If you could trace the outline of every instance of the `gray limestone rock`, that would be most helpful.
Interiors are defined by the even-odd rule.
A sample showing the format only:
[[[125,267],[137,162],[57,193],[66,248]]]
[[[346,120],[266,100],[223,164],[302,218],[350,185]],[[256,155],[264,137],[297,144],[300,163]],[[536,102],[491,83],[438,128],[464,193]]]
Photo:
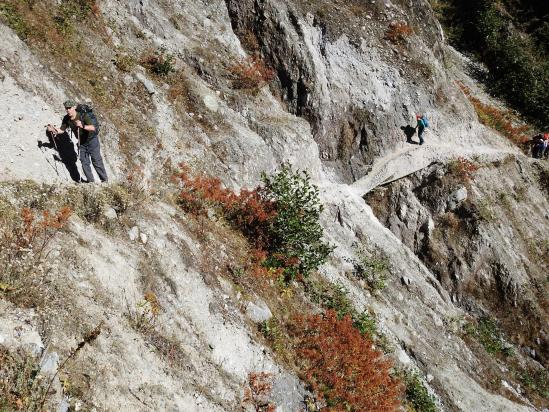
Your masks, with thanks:
[[[468,193],[466,188],[465,187],[461,187],[449,195],[447,203],[447,210],[453,211],[454,210],[465,200],[467,199]]]
[[[246,306],[246,313],[250,318],[250,319],[256,323],[259,323],[271,319],[272,315],[271,311],[267,305],[264,301],[258,299],[253,302],[250,301]]]

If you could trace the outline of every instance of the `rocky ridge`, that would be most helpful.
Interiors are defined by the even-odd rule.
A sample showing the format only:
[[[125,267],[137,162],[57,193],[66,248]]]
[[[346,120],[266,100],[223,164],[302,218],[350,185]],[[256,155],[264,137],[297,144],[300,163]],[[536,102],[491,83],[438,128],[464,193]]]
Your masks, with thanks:
[[[516,383],[492,385],[493,368],[506,368],[500,360],[485,356],[460,333],[459,322],[471,313],[501,317],[520,362],[546,368],[546,263],[528,256],[528,239],[546,240],[548,204],[539,176],[547,167],[524,156],[520,150],[477,121],[474,110],[454,82],[460,79],[481,95],[481,90],[465,72],[467,61],[445,44],[442,32],[426,1],[336,3],[281,0],[193,2],[107,1],[98,2],[97,32],[84,38],[98,80],[88,73],[73,75],[83,62],[51,58],[32,38],[24,43],[6,24],[0,24],[1,89],[0,122],[2,197],[15,207],[28,205],[36,194],[61,195],[69,184],[61,166],[52,161],[52,150],[35,148],[43,125],[61,116],[60,103],[68,96],[98,102],[105,156],[113,182],[124,180],[137,165],[144,183],[141,189],[154,194],[130,215],[113,217],[118,228],[110,232],[75,215],[54,246],[59,256],[51,271],[57,288],[56,309],[46,313],[20,308],[1,298],[0,344],[11,348],[28,347],[40,354],[67,354],[85,330],[104,321],[105,330],[93,345],[85,346],[72,373],[73,386],[84,388],[71,398],[58,396],[57,402],[72,402],[107,410],[234,410],[241,400],[249,372],[260,370],[274,373],[273,401],[281,412],[299,410],[307,391],[302,382],[281,364],[256,334],[256,316],[245,307],[265,305],[257,296],[246,296],[222,275],[221,267],[206,265],[204,256],[216,251],[216,262],[224,262],[232,253],[230,234],[216,232],[205,240],[192,221],[163,198],[162,181],[181,160],[220,179],[233,190],[258,184],[261,172],[273,172],[284,160],[309,172],[320,189],[325,210],[321,219],[327,240],[336,247],[330,262],[321,271],[323,278],[345,285],[357,308],[372,310],[391,345],[398,367],[420,369],[441,410],[484,411],[541,410],[545,403],[530,399]],[[528,185],[519,205],[490,204],[495,217],[469,241],[481,246],[464,243],[470,232],[456,236],[456,244],[432,237],[442,215],[459,207],[450,206],[450,195],[459,205],[465,200],[453,185],[430,193],[433,176],[445,174],[444,164],[459,157],[484,164],[465,196],[480,198]],[[124,314],[139,303],[148,282],[153,282],[163,310],[158,321],[163,332],[183,348],[174,368],[154,351],[129,325]],[[388,256],[392,270],[385,290],[371,295],[348,272],[355,242],[364,242]],[[274,82],[252,93],[232,87],[231,65],[258,51],[277,74]],[[151,75],[138,58],[154,49],[175,55],[176,82]],[[410,123],[416,110],[428,113],[432,122],[423,147],[406,145],[400,126]],[[396,44],[384,38],[391,21],[405,19],[416,34]],[[449,250],[441,270],[431,251],[442,245]],[[120,56],[133,56],[136,64],[127,71],[118,69]],[[534,323],[516,328],[512,317],[534,315]],[[509,224],[508,219],[519,206],[525,218]],[[25,188],[24,179],[55,186]],[[386,184],[387,196],[371,191]],[[509,239],[524,239],[520,250]],[[507,179],[498,179],[499,171],[506,170]],[[97,87],[103,87],[107,94],[97,95]],[[95,195],[101,188],[84,188]],[[488,292],[470,291],[480,286]],[[538,283],[539,293],[529,286]]]

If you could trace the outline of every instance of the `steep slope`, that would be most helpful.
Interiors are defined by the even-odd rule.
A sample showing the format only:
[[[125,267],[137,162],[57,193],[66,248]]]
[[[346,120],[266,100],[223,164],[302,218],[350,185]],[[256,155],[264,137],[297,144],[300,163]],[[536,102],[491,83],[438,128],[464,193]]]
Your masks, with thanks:
[[[101,333],[64,366],[54,364],[52,407],[65,403],[91,410],[236,410],[242,406],[251,372],[273,373],[272,401],[280,411],[301,410],[310,394],[298,375],[257,331],[257,324],[271,315],[258,316],[250,307],[287,307],[287,317],[292,316],[294,297],[304,312],[320,309],[302,296],[299,284],[292,299],[269,283],[243,282],[233,270],[251,257],[244,241],[211,214],[198,220],[177,208],[170,176],[181,161],[237,190],[257,185],[262,172],[271,173],[285,161],[308,171],[321,191],[325,237],[336,249],[318,276],[345,286],[356,308],[373,312],[398,368],[419,370],[442,410],[516,411],[546,408],[547,400],[524,387],[503,359],[492,357],[463,330],[480,313],[502,319],[519,368],[546,371],[546,262],[525,254],[529,238],[546,243],[548,196],[534,176],[548,176],[546,166],[527,160],[520,150],[477,121],[474,109],[454,81],[461,80],[478,92],[475,83],[464,73],[465,61],[444,43],[442,31],[426,1],[314,2],[291,0],[188,2],[108,1],[72,1],[31,3],[6,2],[0,27],[1,93],[0,169],[2,217],[26,207],[49,211],[68,203],[76,212],[56,239],[44,274],[35,280],[44,299],[31,302],[12,299],[8,288],[1,288],[0,343],[12,351],[29,346],[44,359],[67,358],[88,331],[101,324]],[[533,184],[521,204],[533,217],[516,225],[494,208],[497,219],[472,242],[493,242],[494,258],[489,263],[507,269],[474,273],[475,258],[443,237],[442,246],[455,249],[440,269],[418,239],[428,237],[430,219],[438,223],[440,212],[429,205],[450,193],[427,190],[423,200],[405,190],[431,185],[430,176],[446,162],[460,157],[492,165],[505,160],[524,170],[510,175],[511,185]],[[60,162],[53,162],[54,150],[35,147],[44,125],[62,117],[61,103],[68,97],[92,101],[102,124],[103,151],[113,182],[109,187],[72,186]],[[349,260],[357,257],[356,242],[385,255],[391,268],[385,289],[371,293],[353,274]],[[239,68],[253,52],[275,70],[272,82],[264,72],[251,88],[242,88]],[[401,127],[411,123],[415,112],[427,112],[432,123],[424,146],[407,146]],[[510,190],[491,165],[478,180],[478,196]],[[535,310],[519,312],[509,294],[500,308],[497,295],[489,293],[497,282],[520,286],[520,311],[531,302]],[[140,309],[155,310],[146,292],[153,292],[160,309],[152,325],[139,323]],[[390,201],[362,198],[380,185],[395,181]],[[514,329],[511,319],[526,314],[536,314],[535,330],[531,323]],[[418,210],[418,220],[402,211],[403,204]],[[168,73],[155,72],[155,62],[164,63]],[[394,32],[400,20],[412,31]],[[451,271],[450,256],[463,263]],[[464,277],[464,283],[449,281],[446,276]],[[520,251],[512,251],[518,240],[524,241]],[[470,292],[476,287],[486,287],[487,293]],[[535,279],[539,292],[528,286]],[[25,180],[48,183],[40,187]]]

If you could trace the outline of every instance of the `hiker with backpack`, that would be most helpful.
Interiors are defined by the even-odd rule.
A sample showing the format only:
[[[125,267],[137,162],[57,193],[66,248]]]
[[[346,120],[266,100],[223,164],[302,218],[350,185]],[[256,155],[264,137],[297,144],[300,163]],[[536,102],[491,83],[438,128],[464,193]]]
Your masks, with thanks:
[[[539,133],[534,136],[533,136],[531,141],[532,149],[532,156],[535,158],[541,159],[543,157],[545,149],[545,142],[544,135],[543,133]]]
[[[543,136],[543,147],[542,158],[543,158],[547,159],[549,156],[549,133],[544,133]]]
[[[426,127],[429,127],[429,123],[426,115],[424,115],[416,114],[416,119],[417,123],[416,128],[418,133],[419,141],[419,145],[423,145],[424,143],[423,134]]]
[[[88,182],[90,183],[95,181],[90,165],[90,161],[102,182],[107,182],[108,178],[100,151],[100,145],[98,136],[99,126],[97,119],[88,105],[79,105],[73,100],[68,100],[63,103],[67,114],[63,118],[61,127],[57,128],[49,124],[46,129],[55,134],[62,134],[68,127],[78,140],[79,156],[84,173]]]

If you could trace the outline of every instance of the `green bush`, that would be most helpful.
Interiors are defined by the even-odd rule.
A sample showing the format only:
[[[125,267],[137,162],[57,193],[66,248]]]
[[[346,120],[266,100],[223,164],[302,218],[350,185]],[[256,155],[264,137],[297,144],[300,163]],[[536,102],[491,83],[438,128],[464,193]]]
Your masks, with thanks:
[[[367,336],[378,343],[383,347],[388,347],[387,343],[382,335],[378,332],[375,318],[366,311],[359,313],[354,307],[348,295],[347,289],[339,283],[330,283],[323,281],[307,281],[305,284],[305,289],[309,296],[312,302],[318,304],[327,310],[334,310],[339,320],[346,316],[350,316],[353,322],[353,326],[363,335]]]
[[[545,399],[549,399],[549,372],[544,369],[539,369],[537,370],[522,370],[518,372],[517,376],[520,381],[525,387],[534,392]]]
[[[64,35],[70,35],[74,33],[75,29],[90,13],[96,9],[95,0],[62,0],[58,5],[54,19],[55,24],[59,32]]]
[[[339,283],[330,283],[323,281],[308,281],[306,284],[306,290],[312,301],[326,309],[334,310],[339,318],[343,318],[346,315],[353,315],[355,312],[353,305],[349,298],[347,289]]]
[[[284,276],[287,281],[294,279],[298,274],[306,276],[323,264],[333,248],[322,241],[323,229],[319,222],[320,214],[323,208],[320,202],[318,188],[311,183],[309,175],[304,171],[293,171],[289,164],[284,164],[281,170],[272,176],[263,175],[264,191],[265,197],[274,203],[277,215],[271,220],[268,228],[269,240],[269,257],[265,263],[268,267],[277,268],[284,268]]]
[[[164,50],[160,50],[151,55],[148,56],[143,59],[143,62],[149,71],[159,76],[164,77],[168,76],[170,73],[175,72],[175,57],[171,54],[166,54]]]
[[[421,381],[417,373],[411,372],[406,372],[405,375],[404,380],[406,387],[406,400],[412,411],[419,412],[437,412],[437,408],[435,403],[435,399],[428,391]]]
[[[355,258],[348,260],[353,266],[353,275],[365,281],[369,290],[373,291],[385,289],[390,266],[388,258],[380,252],[377,251],[373,253],[368,252],[362,245],[354,245],[355,253]]]
[[[511,347],[507,346],[504,340],[502,333],[493,319],[487,317],[483,317],[476,323],[468,323],[465,327],[465,332],[477,340],[485,349],[488,353],[494,355],[501,354],[504,356],[511,356],[513,352]]]

